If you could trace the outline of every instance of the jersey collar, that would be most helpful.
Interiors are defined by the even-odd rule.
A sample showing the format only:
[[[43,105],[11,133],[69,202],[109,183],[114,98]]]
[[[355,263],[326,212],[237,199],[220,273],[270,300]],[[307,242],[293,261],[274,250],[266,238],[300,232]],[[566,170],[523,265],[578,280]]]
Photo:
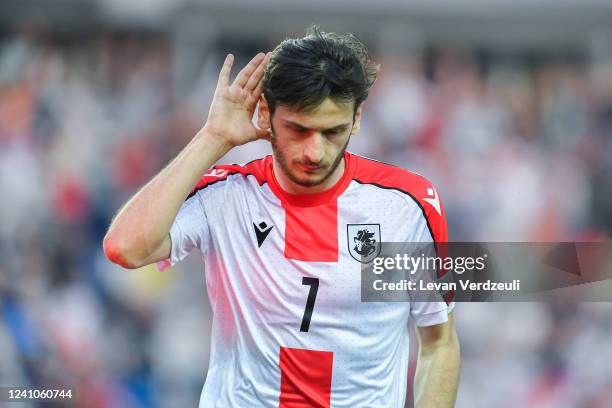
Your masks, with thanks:
[[[280,200],[283,206],[299,206],[308,207],[326,204],[334,200],[346,190],[352,179],[353,167],[351,156],[353,155],[346,151],[344,152],[345,167],[343,175],[333,186],[326,190],[318,193],[308,194],[295,194],[289,193],[282,189],[274,174],[272,156],[269,156],[269,160],[266,167],[267,178],[270,182],[268,183],[272,191]]]

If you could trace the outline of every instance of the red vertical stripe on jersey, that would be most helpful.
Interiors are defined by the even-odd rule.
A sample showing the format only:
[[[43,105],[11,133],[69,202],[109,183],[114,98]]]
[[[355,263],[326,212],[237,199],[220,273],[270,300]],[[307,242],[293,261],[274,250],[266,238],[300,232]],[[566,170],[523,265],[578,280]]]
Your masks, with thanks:
[[[285,206],[285,258],[311,262],[338,262],[338,209],[336,199],[326,204],[312,207]]]
[[[280,351],[281,387],[279,402],[279,408],[330,408],[333,356],[333,352],[289,348],[281,347]]]

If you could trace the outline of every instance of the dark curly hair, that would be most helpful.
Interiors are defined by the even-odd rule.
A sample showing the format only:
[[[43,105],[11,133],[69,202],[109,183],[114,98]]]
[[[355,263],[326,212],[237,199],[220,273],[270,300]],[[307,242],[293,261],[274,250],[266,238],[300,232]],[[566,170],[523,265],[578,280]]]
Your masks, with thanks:
[[[272,115],[279,104],[298,111],[309,111],[315,108],[328,97],[337,102],[354,102],[354,112],[366,100],[370,88],[375,82],[380,65],[373,64],[369,59],[366,47],[358,38],[351,34],[328,33],[320,31],[316,25],[308,29],[305,37],[284,39],[273,51],[264,76],[263,92]]]

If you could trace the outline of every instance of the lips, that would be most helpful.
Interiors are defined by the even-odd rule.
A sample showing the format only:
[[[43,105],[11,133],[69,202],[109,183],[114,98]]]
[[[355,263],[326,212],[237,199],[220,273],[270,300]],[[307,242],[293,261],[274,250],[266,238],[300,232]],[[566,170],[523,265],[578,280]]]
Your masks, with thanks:
[[[318,166],[308,165],[301,163],[300,162],[299,166],[301,169],[307,172],[314,172],[318,171],[322,169],[322,167]]]

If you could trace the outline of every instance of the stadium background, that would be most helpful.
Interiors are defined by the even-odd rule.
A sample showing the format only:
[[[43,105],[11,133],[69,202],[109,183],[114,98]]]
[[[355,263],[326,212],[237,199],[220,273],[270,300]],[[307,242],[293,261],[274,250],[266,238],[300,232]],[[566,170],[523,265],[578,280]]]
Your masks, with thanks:
[[[0,385],[76,385],[78,407],[196,407],[207,368],[211,311],[206,297],[201,260],[195,255],[174,269],[161,274],[150,267],[135,271],[122,270],[104,259],[100,243],[113,212],[188,142],[205,120],[220,64],[226,52],[236,53],[239,67],[258,51],[269,50],[287,35],[301,35],[309,24],[318,22],[325,31],[352,31],[367,43],[375,60],[382,64],[381,76],[366,104],[362,128],[349,147],[352,151],[423,173],[436,185],[446,206],[451,240],[526,241],[610,240],[612,223],[612,2],[603,0],[471,1],[382,0],[363,4],[345,0],[294,3],[277,0],[247,1],[137,0],[28,0],[0,2],[0,223]],[[563,298],[551,303],[460,304],[456,313],[463,360],[457,407],[574,407],[599,408],[612,406],[612,303],[583,303]],[[270,152],[263,141],[233,151],[223,162],[243,162]]]

